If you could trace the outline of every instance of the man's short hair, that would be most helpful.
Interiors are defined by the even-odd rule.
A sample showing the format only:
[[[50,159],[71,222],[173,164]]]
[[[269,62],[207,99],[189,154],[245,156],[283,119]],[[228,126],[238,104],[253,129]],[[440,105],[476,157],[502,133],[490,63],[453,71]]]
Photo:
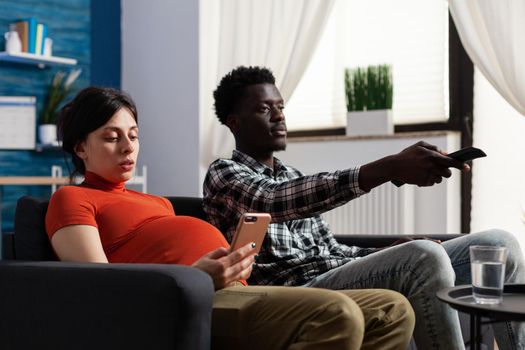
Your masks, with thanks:
[[[275,84],[275,79],[272,73],[268,68],[260,67],[251,67],[239,66],[223,77],[213,95],[215,100],[214,105],[216,114],[219,120],[222,124],[226,124],[226,117],[231,114],[239,100],[245,96],[245,91],[248,86],[259,84]]]

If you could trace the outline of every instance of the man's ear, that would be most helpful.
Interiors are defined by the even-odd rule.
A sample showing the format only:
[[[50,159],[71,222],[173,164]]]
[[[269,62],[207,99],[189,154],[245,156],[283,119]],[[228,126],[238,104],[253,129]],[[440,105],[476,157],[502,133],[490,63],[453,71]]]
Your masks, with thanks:
[[[85,142],[79,142],[74,148],[75,153],[79,158],[83,160],[87,159],[87,154],[85,149],[86,147]]]
[[[229,114],[226,119],[226,124],[234,135],[236,135],[239,128],[239,116],[236,114]]]

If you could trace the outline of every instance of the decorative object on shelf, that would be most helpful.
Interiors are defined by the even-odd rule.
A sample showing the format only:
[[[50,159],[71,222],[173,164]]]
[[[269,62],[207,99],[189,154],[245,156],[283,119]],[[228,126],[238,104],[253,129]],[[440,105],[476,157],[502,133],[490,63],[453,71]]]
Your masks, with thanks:
[[[44,39],[43,56],[47,57],[51,57],[52,55],[52,51],[53,41],[51,38],[47,37]]]
[[[392,105],[393,91],[391,66],[387,65],[373,65],[366,68],[361,67],[345,70],[345,88],[347,107],[347,121],[346,134],[351,136],[370,135],[393,134],[394,129],[392,119]]]
[[[57,138],[57,128],[56,124],[40,124],[38,128],[38,135],[40,143],[44,145],[51,145],[57,143],[58,143]]]
[[[9,31],[4,34],[5,42],[5,51],[11,54],[14,53],[18,53],[22,51],[22,43],[20,39],[19,35],[17,31]]]
[[[58,111],[61,104],[71,90],[74,83],[81,73],[81,69],[77,69],[70,71],[66,79],[66,73],[62,71],[58,71],[55,75],[49,89],[49,91],[41,118],[39,128],[39,139],[42,144],[57,144],[57,132],[56,125],[58,117]]]

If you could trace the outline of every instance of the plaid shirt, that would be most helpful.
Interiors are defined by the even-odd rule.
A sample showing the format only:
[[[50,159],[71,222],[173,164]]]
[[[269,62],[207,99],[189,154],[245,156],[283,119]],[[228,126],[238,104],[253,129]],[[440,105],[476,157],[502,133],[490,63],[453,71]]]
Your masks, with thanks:
[[[204,182],[204,208],[210,222],[222,231],[230,243],[232,239],[239,219],[244,212],[266,212],[271,214],[272,220],[249,281],[254,284],[275,285],[301,285],[321,274],[344,264],[358,257],[369,254],[373,250],[339,244],[325,221],[321,218],[320,214],[345,203],[365,193],[358,186],[359,168],[350,169],[328,173],[322,173],[306,176],[294,168],[285,165],[274,157],[275,171],[241,152],[234,150],[232,159],[219,159],[211,164]]]

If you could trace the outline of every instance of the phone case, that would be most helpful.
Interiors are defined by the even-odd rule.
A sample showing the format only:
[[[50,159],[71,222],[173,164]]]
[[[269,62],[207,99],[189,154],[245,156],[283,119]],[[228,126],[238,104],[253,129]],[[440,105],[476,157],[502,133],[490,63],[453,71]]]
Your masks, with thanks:
[[[256,242],[256,253],[258,253],[261,247],[271,219],[270,215],[266,213],[244,213],[241,217],[237,226],[236,232],[231,244],[230,251],[233,251],[251,242]]]

